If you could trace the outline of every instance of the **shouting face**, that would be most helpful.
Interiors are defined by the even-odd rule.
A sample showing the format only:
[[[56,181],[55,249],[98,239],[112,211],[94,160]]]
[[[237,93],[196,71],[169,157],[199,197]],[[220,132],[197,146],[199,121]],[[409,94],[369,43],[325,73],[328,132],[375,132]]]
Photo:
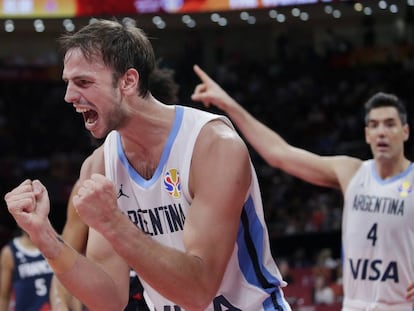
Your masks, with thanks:
[[[94,56],[90,59],[86,59],[81,50],[76,48],[67,51],[64,60],[63,80],[67,83],[67,87],[65,97],[65,101],[73,104],[77,112],[82,113],[84,118],[85,126],[92,134],[95,138],[103,138],[112,130],[117,129],[124,122],[125,116],[125,112],[122,103],[123,96],[118,85],[118,81],[114,81],[114,75],[112,69],[105,65],[100,56]]]

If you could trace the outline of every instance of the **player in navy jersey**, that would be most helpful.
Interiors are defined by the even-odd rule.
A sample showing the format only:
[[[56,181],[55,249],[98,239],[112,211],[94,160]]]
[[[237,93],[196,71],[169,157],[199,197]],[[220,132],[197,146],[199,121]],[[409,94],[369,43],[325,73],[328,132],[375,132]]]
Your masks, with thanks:
[[[203,102],[206,107],[213,105],[226,112],[250,144],[270,165],[311,183],[317,185],[341,190],[344,196],[344,203],[342,223],[344,301],[342,311],[412,311],[414,298],[414,265],[412,259],[412,252],[414,248],[414,164],[404,155],[404,143],[408,140],[409,134],[406,108],[397,96],[387,93],[375,93],[365,104],[365,141],[371,148],[373,159],[364,161],[357,158],[346,156],[322,156],[291,146],[278,134],[257,120],[242,107],[199,67],[193,68],[202,81],[197,85],[192,96],[193,100]]]
[[[6,311],[10,310],[11,305],[14,305],[13,311],[51,311],[49,303],[49,287],[53,272],[49,265],[37,247],[33,243],[24,231],[20,236],[13,238],[11,242],[4,246],[1,252],[0,275],[0,311]]]

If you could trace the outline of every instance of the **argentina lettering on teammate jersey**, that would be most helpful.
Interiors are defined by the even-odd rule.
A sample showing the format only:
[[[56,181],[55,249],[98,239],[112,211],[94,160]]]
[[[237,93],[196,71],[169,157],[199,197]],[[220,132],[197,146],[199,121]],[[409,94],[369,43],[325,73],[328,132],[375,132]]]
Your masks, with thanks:
[[[343,260],[343,279],[344,289],[351,298],[362,300],[375,301],[376,297],[383,297],[404,304],[405,300],[404,294],[408,285],[411,281],[412,270],[406,268],[411,266],[412,241],[414,229],[414,225],[410,220],[414,215],[414,194],[413,190],[414,178],[414,165],[394,177],[382,180],[378,175],[372,160],[366,160],[354,176],[346,190],[342,228],[342,240],[344,247]],[[404,231],[400,228],[411,228]]]
[[[392,215],[404,216],[404,199],[399,199],[387,197],[380,197],[373,195],[357,194],[354,198],[353,205],[353,209],[358,210],[363,212],[380,213]]]

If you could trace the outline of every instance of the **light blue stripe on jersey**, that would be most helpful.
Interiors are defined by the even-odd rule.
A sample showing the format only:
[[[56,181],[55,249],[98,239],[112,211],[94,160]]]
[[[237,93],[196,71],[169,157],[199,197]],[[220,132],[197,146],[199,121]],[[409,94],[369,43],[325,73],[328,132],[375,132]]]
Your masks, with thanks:
[[[129,176],[139,185],[144,188],[148,188],[156,182],[161,174],[163,166],[168,159],[172,146],[179,131],[182,122],[184,111],[183,106],[176,106],[175,111],[175,119],[170,133],[166,143],[163,150],[160,161],[152,177],[148,180],[144,178],[132,167],[127,158],[122,147],[121,139],[119,134],[117,131],[117,145],[118,155],[121,161],[124,166],[128,171]]]
[[[394,182],[394,181],[404,177],[410,173],[414,168],[414,163],[411,163],[409,167],[405,170],[399,174],[391,177],[384,180],[385,179],[380,178],[375,167],[375,163],[374,160],[368,160],[372,163],[370,163],[372,175],[378,183],[382,184],[386,184]]]
[[[263,249],[264,229],[256,213],[254,203],[251,197],[249,197],[244,206],[242,213],[242,218],[238,233],[237,241],[238,247],[238,256],[241,270],[247,281],[251,284],[266,291],[267,293],[275,295],[276,303],[281,307],[285,305],[285,301],[281,298],[280,281],[265,268],[263,264]],[[264,303],[263,306],[265,310],[275,310],[275,301],[274,303],[271,295]]]

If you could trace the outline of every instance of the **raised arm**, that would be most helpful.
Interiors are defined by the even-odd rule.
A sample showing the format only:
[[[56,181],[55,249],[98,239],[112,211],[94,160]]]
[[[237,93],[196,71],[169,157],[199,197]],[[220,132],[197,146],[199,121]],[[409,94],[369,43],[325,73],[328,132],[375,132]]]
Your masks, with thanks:
[[[85,304],[90,311],[101,310],[111,310],[118,311],[124,308],[128,300],[129,276],[129,268],[125,261],[116,254],[109,243],[100,236],[95,238],[96,247],[90,258],[85,257],[61,239],[52,226],[48,218],[50,203],[46,188],[37,180],[27,180],[5,195],[8,209],[20,227],[29,234],[32,240],[37,246],[45,257],[59,280],[71,293]],[[82,167],[80,180],[84,180],[84,176],[90,176],[92,164],[99,161],[99,154],[94,158],[88,158]]]
[[[195,65],[194,70],[202,82],[197,85],[192,95],[192,100],[201,102],[207,107],[213,105],[222,110],[228,115],[240,131],[249,144],[258,152],[269,165],[280,169],[294,176],[316,185],[337,188],[345,188],[352,174],[361,163],[359,159],[352,158],[344,156],[324,157],[293,146],[289,144],[277,133],[254,117],[238,103],[199,67]]]

